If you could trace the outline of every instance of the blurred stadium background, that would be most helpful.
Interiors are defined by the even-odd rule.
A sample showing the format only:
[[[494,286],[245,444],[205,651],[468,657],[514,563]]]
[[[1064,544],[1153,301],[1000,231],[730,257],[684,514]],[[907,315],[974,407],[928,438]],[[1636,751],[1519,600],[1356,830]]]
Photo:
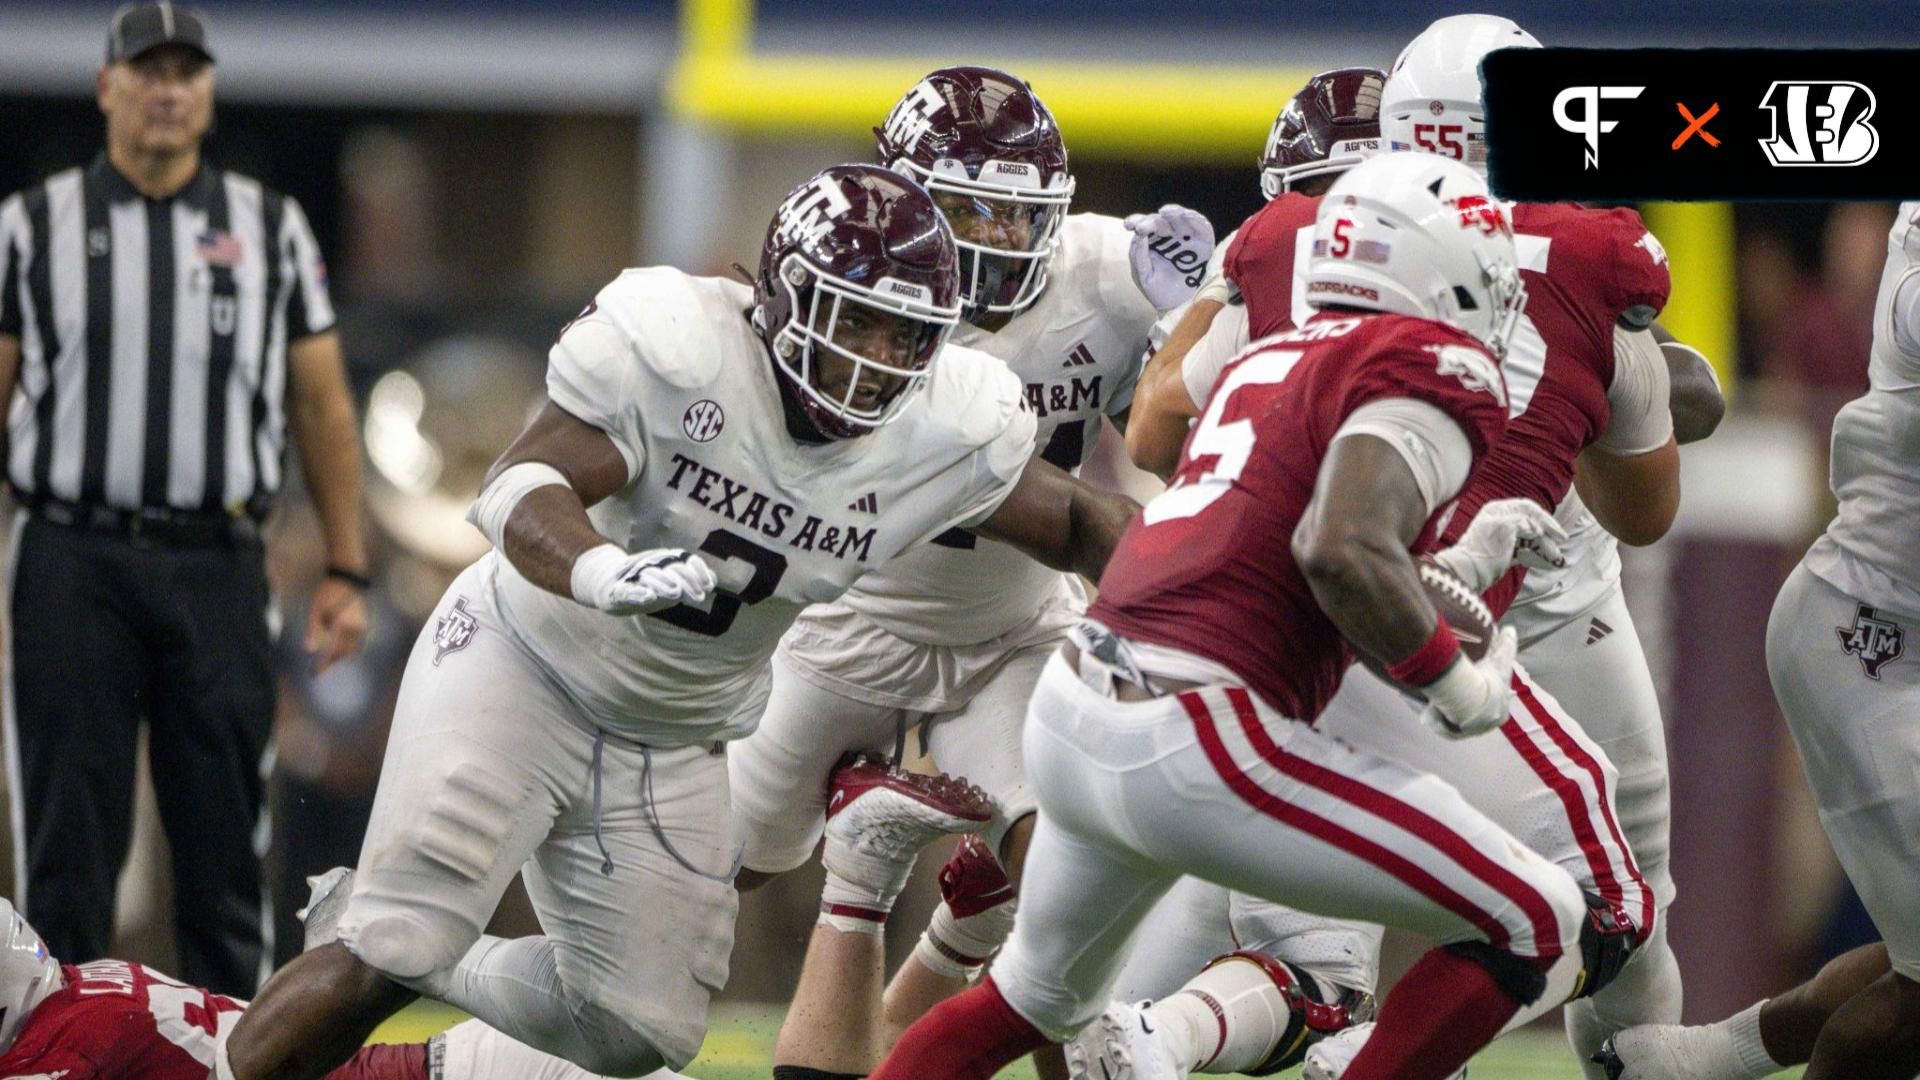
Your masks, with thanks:
[[[870,128],[922,72],[950,62],[994,63],[1027,77],[1060,118],[1080,186],[1075,209],[1121,214],[1175,200],[1206,212],[1222,236],[1260,203],[1253,163],[1276,110],[1313,70],[1359,63],[1388,64],[1402,43],[1450,7],[1357,0],[1328,4],[1273,0],[978,0],[968,5],[801,0],[209,0],[218,71],[218,124],[207,155],[299,197],[327,255],[368,439],[371,509],[381,559],[376,632],[362,659],[316,683],[289,643],[275,767],[275,865],[283,868],[281,954],[297,939],[298,871],[354,859],[404,651],[444,581],[481,543],[458,519],[482,472],[537,397],[543,352],[558,326],[622,266],[665,262],[708,274],[755,260],[769,210],[791,185],[825,164],[871,156]],[[1672,255],[1676,287],[1666,322],[1716,360],[1733,406],[1719,434],[1685,453],[1685,503],[1674,533],[1655,547],[1627,552],[1628,595],[1664,691],[1674,772],[1675,941],[1688,977],[1688,1016],[1713,1018],[1795,979],[1873,933],[1820,834],[1763,672],[1762,631],[1775,588],[1832,512],[1823,479],[1828,422],[1838,405],[1864,389],[1869,319],[1891,208],[1877,205],[1666,205],[1641,207]],[[1920,9],[1868,0],[1615,0],[1608,4],[1521,0],[1494,6],[1550,44],[1867,46],[1920,32]],[[91,90],[111,2],[0,1],[0,193],[92,157],[102,137]],[[749,1075],[767,1008],[791,990],[819,882],[800,873],[747,899],[718,1043],[730,1057],[708,1075]],[[165,863],[148,828],[124,877],[119,955],[167,966]],[[271,549],[276,583],[294,605],[321,568],[312,519],[295,495],[279,513]],[[920,927],[930,891],[923,882],[894,922],[902,954]],[[1510,1074],[1548,1075],[1523,1049]]]

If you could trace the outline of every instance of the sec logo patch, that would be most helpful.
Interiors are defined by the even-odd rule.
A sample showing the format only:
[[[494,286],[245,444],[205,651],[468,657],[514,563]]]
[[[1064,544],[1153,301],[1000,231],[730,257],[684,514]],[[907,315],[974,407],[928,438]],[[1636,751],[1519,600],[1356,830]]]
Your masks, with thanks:
[[[724,425],[724,412],[718,403],[710,399],[703,399],[690,405],[683,416],[683,430],[689,439],[701,443],[710,442],[720,433]]]

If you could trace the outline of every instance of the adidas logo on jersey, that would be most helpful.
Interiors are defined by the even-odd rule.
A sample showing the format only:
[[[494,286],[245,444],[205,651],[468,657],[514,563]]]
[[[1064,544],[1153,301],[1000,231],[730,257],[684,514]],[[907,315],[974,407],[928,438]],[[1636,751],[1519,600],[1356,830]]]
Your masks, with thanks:
[[[1064,362],[1063,367],[1085,366],[1095,364],[1096,360],[1083,341],[1075,345]]]
[[[1613,632],[1613,628],[1597,617],[1591,620],[1586,641],[1586,645],[1592,645],[1602,640]]]
[[[848,510],[869,514],[874,514],[878,512],[877,499],[877,493],[869,492],[848,505]]]

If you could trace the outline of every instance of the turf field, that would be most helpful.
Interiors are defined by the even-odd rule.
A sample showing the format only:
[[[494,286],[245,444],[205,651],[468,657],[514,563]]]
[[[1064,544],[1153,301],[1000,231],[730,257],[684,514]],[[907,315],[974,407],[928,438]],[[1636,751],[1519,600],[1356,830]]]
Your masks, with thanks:
[[[724,1005],[717,1007],[702,1056],[687,1072],[703,1080],[765,1080],[769,1075],[770,1056],[781,1012],[778,1006]],[[1476,1059],[1470,1069],[1471,1080],[1581,1080],[1559,1031],[1543,1029],[1523,1032],[1503,1040]],[[421,1003],[396,1017],[376,1033],[374,1042],[419,1041],[461,1019],[461,1014],[442,1006]],[[1033,1073],[1024,1064],[1002,1075],[1019,1080],[1031,1080]],[[1780,1078],[1799,1077],[1799,1069],[1779,1074]]]

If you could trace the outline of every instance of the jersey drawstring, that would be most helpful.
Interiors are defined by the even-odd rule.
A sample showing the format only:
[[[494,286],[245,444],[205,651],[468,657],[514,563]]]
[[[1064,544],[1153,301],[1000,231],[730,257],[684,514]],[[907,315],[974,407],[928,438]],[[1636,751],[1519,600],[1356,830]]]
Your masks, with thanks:
[[[600,869],[603,876],[611,876],[614,866],[610,852],[604,841],[602,833],[602,757],[606,736],[605,731],[596,730],[592,753],[591,775],[592,797],[592,827],[596,845],[603,859]]]
[[[714,874],[699,869],[674,846],[666,834],[658,816],[652,777],[651,748],[643,743],[638,743],[643,759],[642,787],[644,807],[650,830],[663,849],[685,869],[699,877],[730,884],[735,878],[744,858],[744,845],[737,847],[731,866],[725,874]],[[592,826],[596,846],[602,856],[601,873],[610,877],[615,866],[602,834],[602,772],[603,750],[608,735],[603,731],[596,730],[592,754]]]

